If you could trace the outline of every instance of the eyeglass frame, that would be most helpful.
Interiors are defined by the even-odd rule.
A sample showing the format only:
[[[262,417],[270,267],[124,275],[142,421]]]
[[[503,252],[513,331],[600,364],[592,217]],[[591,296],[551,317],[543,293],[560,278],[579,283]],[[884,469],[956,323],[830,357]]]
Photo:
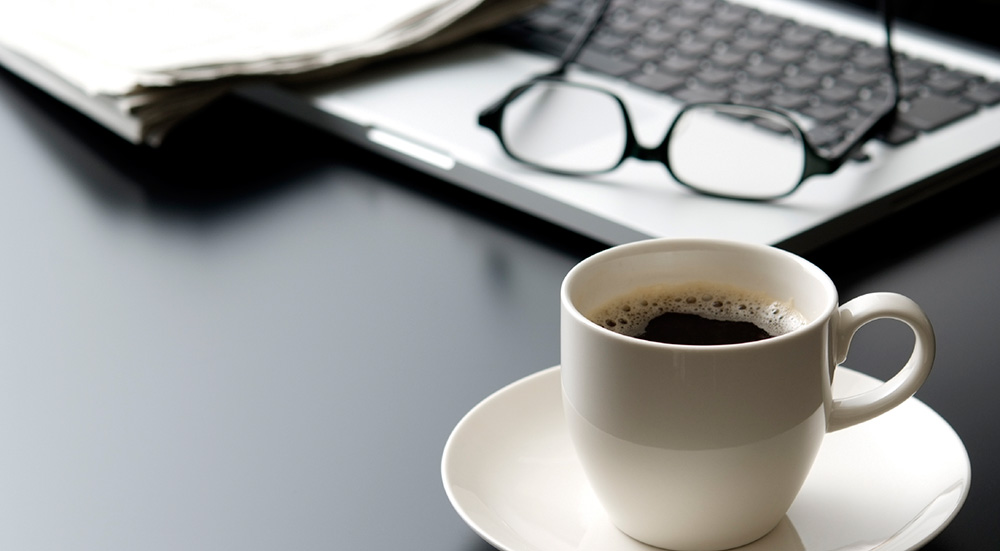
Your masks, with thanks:
[[[792,195],[810,176],[834,173],[862,146],[874,137],[890,129],[895,122],[901,100],[900,84],[895,51],[892,45],[892,25],[894,18],[891,0],[880,0],[879,6],[886,35],[885,46],[891,91],[890,105],[880,115],[868,118],[872,121],[861,133],[855,132],[855,139],[842,144],[829,154],[824,154],[810,140],[807,134],[790,114],[776,108],[721,102],[696,102],[685,104],[674,118],[660,144],[652,148],[644,146],[637,139],[629,112],[623,100],[610,90],[596,86],[567,80],[568,66],[575,61],[597,28],[612,0],[603,0],[573,39],[553,71],[534,76],[512,89],[503,97],[486,108],[479,114],[478,123],[495,134],[506,154],[517,161],[544,172],[569,176],[584,176],[608,173],[618,168],[628,159],[661,162],[678,183],[698,193],[709,196],[750,201],[769,201]],[[785,119],[798,134],[802,142],[805,156],[802,174],[795,185],[786,192],[771,196],[749,197],[722,194],[701,189],[676,177],[670,165],[667,147],[678,120],[688,111],[708,107],[721,109],[734,107]],[[502,123],[505,108],[530,88],[546,81],[550,81],[603,93],[615,100],[622,112],[625,125],[625,142],[620,160],[606,169],[586,171],[575,171],[554,169],[525,160],[510,150],[502,134]]]

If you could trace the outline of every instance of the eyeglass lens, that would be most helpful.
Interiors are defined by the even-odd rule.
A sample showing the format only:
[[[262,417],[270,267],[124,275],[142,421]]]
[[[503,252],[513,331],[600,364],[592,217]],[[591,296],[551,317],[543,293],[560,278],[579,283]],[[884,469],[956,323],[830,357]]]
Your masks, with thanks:
[[[581,174],[606,171],[616,167],[623,157],[626,145],[626,133],[623,112],[616,99],[607,93],[584,87],[570,85],[557,81],[541,81],[534,84],[506,106],[503,118],[502,133],[505,144],[511,155],[523,161],[552,171]]]

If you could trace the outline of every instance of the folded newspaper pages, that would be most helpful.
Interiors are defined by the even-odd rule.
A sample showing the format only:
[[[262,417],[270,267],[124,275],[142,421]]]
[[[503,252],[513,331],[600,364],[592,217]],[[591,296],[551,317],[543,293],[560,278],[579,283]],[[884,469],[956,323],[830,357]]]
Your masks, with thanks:
[[[0,63],[134,142],[157,145],[174,124],[239,84],[258,79],[299,81],[329,78],[378,59],[437,47],[494,26],[540,2],[536,0],[177,0],[166,2],[136,2],[128,0],[36,0],[18,3],[0,19]]]

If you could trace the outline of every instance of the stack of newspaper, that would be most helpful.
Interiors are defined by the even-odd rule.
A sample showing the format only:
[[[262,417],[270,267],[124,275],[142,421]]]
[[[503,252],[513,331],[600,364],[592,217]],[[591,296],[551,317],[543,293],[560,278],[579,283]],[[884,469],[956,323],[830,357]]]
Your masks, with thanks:
[[[130,0],[34,0],[17,4],[0,18],[0,63],[132,141],[156,145],[176,122],[238,85],[257,79],[300,81],[327,78],[387,56],[433,48],[496,25],[539,2],[535,0],[175,0],[168,2],[137,2]]]

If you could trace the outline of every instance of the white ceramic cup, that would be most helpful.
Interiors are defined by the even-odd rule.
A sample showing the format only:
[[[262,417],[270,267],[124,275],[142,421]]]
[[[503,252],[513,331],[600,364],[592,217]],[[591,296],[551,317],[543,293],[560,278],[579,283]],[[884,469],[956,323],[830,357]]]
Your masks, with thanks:
[[[921,309],[907,297],[891,293],[867,294],[840,306],[835,286],[826,274],[806,260],[776,248],[721,241],[657,239],[616,246],[582,261],[567,274],[561,289],[561,371],[564,408],[571,438],[589,482],[613,523],[636,540],[658,547],[681,550],[721,550],[747,544],[767,534],[782,520],[805,480],[825,434],[877,417],[912,396],[927,377],[933,362],[935,343],[932,327]],[[799,329],[776,337],[749,343],[701,346],[665,344],[624,336],[591,322],[585,315],[610,300],[649,285],[702,281],[739,287],[791,302],[808,322]],[[910,359],[894,378],[867,393],[834,401],[830,385],[858,327],[879,317],[901,320],[912,328],[916,340]]]

